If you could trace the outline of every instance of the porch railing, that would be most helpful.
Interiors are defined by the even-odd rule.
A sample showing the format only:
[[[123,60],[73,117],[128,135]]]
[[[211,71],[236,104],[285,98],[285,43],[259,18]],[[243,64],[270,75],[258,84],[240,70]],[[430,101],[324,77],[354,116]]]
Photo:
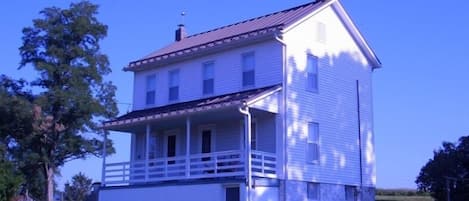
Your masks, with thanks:
[[[184,156],[153,159],[146,161],[136,161],[105,164],[105,179],[104,183],[107,185],[128,185],[141,183],[163,181],[187,179],[208,178],[244,176],[245,166],[244,154],[241,150],[217,152],[190,155],[189,160]],[[277,167],[275,154],[252,150],[252,170],[253,176],[276,178]]]

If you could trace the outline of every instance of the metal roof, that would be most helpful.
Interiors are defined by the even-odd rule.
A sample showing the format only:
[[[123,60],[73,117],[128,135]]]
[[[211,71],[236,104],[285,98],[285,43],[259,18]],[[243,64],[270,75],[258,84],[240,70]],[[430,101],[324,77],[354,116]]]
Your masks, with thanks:
[[[244,103],[257,98],[267,93],[273,92],[281,89],[281,85],[266,86],[268,87],[259,88],[228,94],[185,102],[176,103],[174,104],[133,111],[106,122],[104,122],[104,128],[110,128],[125,124],[129,124],[168,117],[178,115],[189,113],[199,112],[214,109],[225,107],[238,106]]]
[[[309,14],[321,6],[323,1],[316,1],[285,10],[250,19],[197,34],[191,35],[179,41],[174,42],[150,54],[139,60],[128,63],[130,64],[123,70],[133,70],[142,64],[150,63],[168,58],[203,49],[207,46],[210,47],[242,38],[247,38],[251,36],[256,36],[260,34],[264,34],[279,30],[292,24],[298,20]]]

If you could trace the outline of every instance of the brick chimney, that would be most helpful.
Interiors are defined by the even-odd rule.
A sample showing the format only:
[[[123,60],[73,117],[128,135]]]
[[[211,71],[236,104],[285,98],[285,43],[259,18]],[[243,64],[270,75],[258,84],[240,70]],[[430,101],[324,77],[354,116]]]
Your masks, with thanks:
[[[185,30],[185,26],[183,24],[179,24],[178,27],[178,28],[175,33],[175,41],[180,41],[184,39],[187,35],[186,31]]]

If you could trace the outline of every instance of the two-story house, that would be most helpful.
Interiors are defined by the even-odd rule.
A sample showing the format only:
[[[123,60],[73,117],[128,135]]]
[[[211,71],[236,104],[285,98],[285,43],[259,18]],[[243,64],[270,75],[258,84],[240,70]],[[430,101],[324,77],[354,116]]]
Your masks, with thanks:
[[[179,26],[173,43],[129,64],[124,70],[134,73],[133,111],[105,123],[104,129],[128,133],[131,137],[131,150],[116,150],[131,152],[130,160],[119,163],[108,163],[104,160],[102,187],[100,193],[100,201],[156,200],[173,201],[285,201],[320,200],[324,201],[357,200],[373,200],[376,180],[372,101],[372,71],[382,65],[338,0],[326,0],[314,2],[229,25],[201,33],[187,36],[183,25]]]

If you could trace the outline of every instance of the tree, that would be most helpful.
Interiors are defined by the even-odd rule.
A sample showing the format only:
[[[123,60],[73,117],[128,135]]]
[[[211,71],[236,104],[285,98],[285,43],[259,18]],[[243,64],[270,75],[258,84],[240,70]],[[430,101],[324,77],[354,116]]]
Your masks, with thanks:
[[[13,198],[16,194],[19,189],[21,184],[23,180],[21,174],[17,171],[12,163],[8,160],[6,160],[3,156],[0,160],[0,201],[7,201]],[[0,149],[0,154],[2,154],[2,156],[4,152]]]
[[[92,184],[92,180],[82,173],[81,172],[72,177],[72,184],[68,183],[68,181],[65,185],[64,194],[64,200],[67,201],[83,201],[87,200],[87,197],[91,194]]]
[[[86,1],[76,3],[72,3],[68,9],[62,9],[54,7],[41,10],[42,18],[33,20],[33,26],[23,28],[23,45],[19,48],[21,56],[20,68],[32,67],[38,72],[39,77],[31,83],[31,87],[37,88],[39,92],[28,97],[26,91],[20,86],[10,85],[8,95],[10,102],[14,100],[25,105],[20,111],[24,111],[24,121],[8,127],[1,133],[5,138],[8,151],[28,180],[27,184],[42,182],[42,194],[31,194],[38,199],[52,201],[54,189],[54,176],[65,162],[80,158],[84,158],[90,155],[101,156],[103,144],[102,137],[105,133],[99,127],[102,120],[117,116],[117,110],[115,98],[115,87],[111,82],[103,80],[103,76],[111,72],[107,56],[100,52],[99,42],[107,35],[107,26],[99,22],[96,17],[98,6]],[[108,141],[108,153],[113,153],[112,143]],[[13,115],[11,110],[5,109],[5,113]]]
[[[464,136],[459,139],[458,143],[443,142],[442,148],[435,151],[433,158],[429,160],[425,166],[423,166],[418,177],[417,177],[416,181],[419,191],[430,192],[433,197],[438,200],[446,200],[447,196],[447,191],[449,190],[452,201],[465,201],[469,196],[469,136]]]

